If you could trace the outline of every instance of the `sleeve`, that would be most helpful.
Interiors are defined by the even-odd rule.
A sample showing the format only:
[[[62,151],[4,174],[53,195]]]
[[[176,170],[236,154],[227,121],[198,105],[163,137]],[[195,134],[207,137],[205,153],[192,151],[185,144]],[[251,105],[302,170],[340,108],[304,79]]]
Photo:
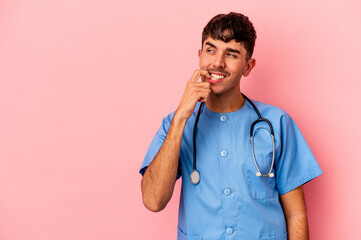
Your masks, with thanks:
[[[308,182],[323,173],[309,147],[296,124],[290,116],[287,113],[282,116],[280,121],[281,129],[280,135],[281,149],[280,154],[275,166],[276,180],[277,187],[280,195],[284,194]]]
[[[162,124],[159,129],[156,133],[151,143],[140,168],[139,173],[143,176],[147,168],[150,164],[162,146],[168,132],[172,120],[169,114],[167,117],[163,118]],[[180,163],[179,163],[177,175],[177,179],[181,178],[181,174]]]

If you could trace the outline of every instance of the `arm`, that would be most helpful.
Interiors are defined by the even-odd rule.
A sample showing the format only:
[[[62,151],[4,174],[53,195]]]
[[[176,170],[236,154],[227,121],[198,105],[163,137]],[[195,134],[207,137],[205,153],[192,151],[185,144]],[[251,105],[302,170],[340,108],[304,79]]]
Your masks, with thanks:
[[[143,202],[147,209],[155,212],[160,211],[165,208],[171,197],[175,186],[180,148],[183,132],[185,125],[185,121],[174,116],[174,117],[165,140],[161,148],[153,160],[148,167],[143,176],[141,184]]]
[[[210,92],[210,83],[206,82],[197,82],[200,76],[204,76],[211,77],[206,70],[196,70],[191,78],[188,82],[181,101],[173,118],[172,122],[162,146],[148,167],[143,176],[141,183],[142,196],[145,207],[151,211],[156,212],[163,210],[171,198],[174,189],[178,167],[181,144],[185,125],[188,119],[192,114],[198,101],[205,102]]]
[[[302,184],[301,186],[287,193],[280,196],[281,203],[285,214],[287,224],[288,236],[288,240],[307,240],[309,239],[307,219],[307,214]]]

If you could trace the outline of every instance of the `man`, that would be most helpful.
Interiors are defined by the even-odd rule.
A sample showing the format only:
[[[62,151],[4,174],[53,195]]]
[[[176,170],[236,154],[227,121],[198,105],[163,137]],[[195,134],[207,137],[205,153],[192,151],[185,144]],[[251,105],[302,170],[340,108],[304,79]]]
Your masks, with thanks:
[[[249,75],[256,63],[252,55],[256,37],[256,33],[247,16],[232,12],[226,15],[220,14],[211,19],[202,32],[202,48],[198,52],[200,69],[196,70],[186,85],[184,93],[176,111],[163,118],[163,122],[152,142],[139,172],[143,175],[141,186],[144,205],[150,210],[156,212],[165,208],[172,195],[176,180],[182,175],[182,186],[180,199],[177,238],[197,240],[240,239],[265,239],[269,240],[298,239],[308,239],[307,217],[302,185],[323,173],[295,123],[287,113],[279,108],[259,102],[245,99],[240,90],[240,79]],[[196,169],[193,165],[193,132],[198,113],[199,121],[195,131],[196,155]],[[274,140],[273,144],[271,126],[265,121],[257,122],[251,130],[252,125],[258,118],[256,107],[263,117],[269,120],[273,128]],[[199,179],[194,175],[190,178],[193,171],[199,171]],[[252,145],[250,139],[250,130],[253,136]]]

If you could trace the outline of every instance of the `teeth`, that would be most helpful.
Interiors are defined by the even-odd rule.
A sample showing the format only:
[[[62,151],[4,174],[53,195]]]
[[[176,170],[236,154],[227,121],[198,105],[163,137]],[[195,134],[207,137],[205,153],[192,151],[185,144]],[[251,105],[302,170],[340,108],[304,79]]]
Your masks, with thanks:
[[[212,79],[213,80],[223,79],[225,76],[222,75],[212,74],[211,73]]]

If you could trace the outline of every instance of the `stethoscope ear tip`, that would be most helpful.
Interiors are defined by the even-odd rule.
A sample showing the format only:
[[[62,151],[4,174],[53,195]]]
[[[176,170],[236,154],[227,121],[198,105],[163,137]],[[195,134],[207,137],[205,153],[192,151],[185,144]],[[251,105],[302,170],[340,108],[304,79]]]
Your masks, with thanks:
[[[274,173],[270,173],[266,175],[262,175],[266,177],[272,177],[270,178],[274,177]],[[257,178],[258,177],[262,176],[261,172],[258,171],[256,174]]]

